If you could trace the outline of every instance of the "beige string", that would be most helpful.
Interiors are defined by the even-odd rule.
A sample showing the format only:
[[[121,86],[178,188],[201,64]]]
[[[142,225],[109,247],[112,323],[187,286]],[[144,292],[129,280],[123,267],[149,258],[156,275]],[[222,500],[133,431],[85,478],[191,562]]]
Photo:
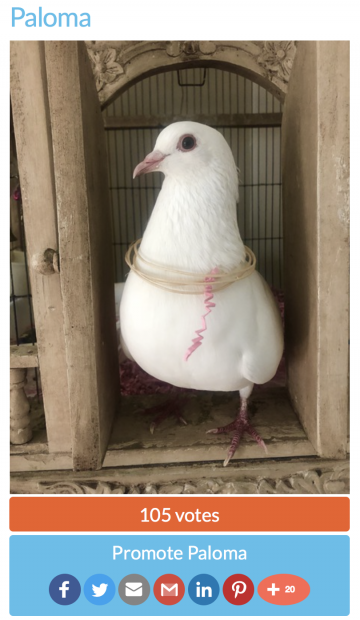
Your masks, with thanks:
[[[251,275],[255,269],[256,263],[256,258],[251,249],[245,246],[246,257],[245,262],[229,272],[220,272],[205,274],[199,274],[178,270],[148,261],[139,254],[138,249],[142,239],[139,239],[130,245],[125,256],[125,260],[130,269],[135,272],[138,276],[157,287],[173,292],[181,294],[199,294],[203,293],[203,284],[211,280],[211,284],[213,291],[219,291],[224,289],[233,283]],[[165,279],[154,274],[145,273],[139,266],[138,262],[138,258],[150,267],[169,273],[169,278]],[[181,276],[184,280],[176,276]]]

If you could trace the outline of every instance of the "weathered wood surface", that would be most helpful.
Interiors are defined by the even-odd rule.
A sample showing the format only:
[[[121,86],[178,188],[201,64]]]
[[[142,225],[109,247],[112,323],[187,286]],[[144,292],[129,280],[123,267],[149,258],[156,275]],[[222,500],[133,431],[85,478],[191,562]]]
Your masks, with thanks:
[[[36,344],[33,345],[29,344],[23,344],[19,345],[10,345],[10,368],[31,368],[39,366],[38,353],[38,348]]]
[[[122,397],[121,416],[116,416],[115,423],[104,462],[104,467],[130,466],[209,461],[224,461],[230,442],[230,435],[207,435],[205,430],[224,425],[233,420],[237,412],[239,401],[238,394],[206,393],[191,394],[184,407],[183,414],[188,426],[180,426],[174,418],[166,419],[151,435],[150,422],[155,414],[147,415],[145,410],[167,400],[166,396],[144,396]],[[267,459],[276,457],[313,456],[315,451],[306,436],[287,398],[284,388],[254,392],[252,407],[254,415],[252,420],[255,427],[264,439],[268,450],[268,455],[249,437],[245,436],[238,450],[234,462],[240,463],[243,459]],[[43,432],[35,435],[34,440],[22,448],[11,446],[11,471],[71,469],[71,454],[51,455],[47,453],[46,436]]]
[[[42,494],[222,494],[349,494],[349,460],[338,461],[315,458],[301,459],[256,461],[231,464],[225,469],[220,464],[210,463],[203,464],[171,465],[154,467],[103,469],[98,472],[66,472],[56,471],[48,472],[16,473],[11,475],[10,493]]]
[[[348,386],[349,286],[349,42],[299,42],[287,95],[283,118],[283,178],[285,281],[285,328],[289,391],[295,408],[313,445],[320,456],[343,458],[346,452],[348,427],[349,390]]]
[[[191,116],[192,121],[216,127],[233,127],[237,128],[241,127],[245,128],[274,127],[280,127],[282,120],[282,113],[261,113],[257,114],[219,114],[215,115],[201,114],[196,114]],[[123,116],[104,116],[104,125],[106,130],[140,128],[159,128],[164,127],[174,122],[188,120],[187,116],[173,115],[171,116],[133,116],[129,117]]]
[[[18,163],[21,183],[23,208],[29,266],[33,255],[41,254],[48,248],[57,249],[56,203],[54,181],[51,134],[45,68],[44,43],[37,41],[12,41],[11,46],[11,97]],[[44,276],[30,269],[30,276],[34,314],[36,326],[39,362],[41,366],[42,386],[46,415],[48,440],[50,452],[71,451],[70,415],[64,333],[63,328],[63,304],[61,294],[59,275]]]
[[[63,317],[68,372],[71,421],[73,465],[75,470],[100,468],[107,447],[114,414],[118,404],[119,380],[112,255],[109,192],[105,137],[100,107],[85,43],[73,41],[50,41],[45,43],[45,50],[54,158],[54,171],[58,210],[58,225],[61,287],[63,300]]]

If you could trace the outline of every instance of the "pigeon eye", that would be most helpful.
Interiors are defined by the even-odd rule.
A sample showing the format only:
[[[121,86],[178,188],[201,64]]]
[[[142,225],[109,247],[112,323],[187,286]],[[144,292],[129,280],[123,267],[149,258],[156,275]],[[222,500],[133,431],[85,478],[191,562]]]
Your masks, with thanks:
[[[196,141],[193,135],[186,135],[181,137],[178,144],[178,148],[182,151],[188,151],[193,150],[196,146]]]

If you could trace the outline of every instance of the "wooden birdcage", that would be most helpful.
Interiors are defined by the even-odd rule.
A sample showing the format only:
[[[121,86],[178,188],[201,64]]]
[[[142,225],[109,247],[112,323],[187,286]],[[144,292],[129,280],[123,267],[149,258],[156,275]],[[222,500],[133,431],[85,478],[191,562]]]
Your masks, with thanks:
[[[14,493],[88,492],[343,493],[348,491],[348,459],[349,169],[349,44],[345,42],[119,42],[16,42],[11,43],[11,98],[18,161],[37,344],[11,347],[11,488]],[[205,435],[204,419],[214,414],[218,422],[231,414],[233,400],[206,394],[191,399],[187,409],[193,423],[186,429],[169,427],[151,436],[148,421],[138,411],[161,401],[151,396],[120,398],[111,237],[112,231],[104,119],[108,130],[116,128],[116,119],[102,116],[102,109],[134,84],[157,73],[191,67],[224,69],[252,80],[284,103],[283,114],[272,115],[273,126],[281,123],[284,230],[284,273],[287,388],[265,390],[255,398],[259,426],[269,452],[261,454],[257,446],[245,441],[226,470],[222,466],[225,443]],[[40,366],[46,428],[32,433],[29,406],[23,389],[26,368]],[[209,123],[218,126],[266,127],[270,120],[261,114],[243,114],[241,118],[213,116]],[[159,125],[169,119],[142,119],[143,126]],[[134,127],[141,121],[130,116],[126,122]]]

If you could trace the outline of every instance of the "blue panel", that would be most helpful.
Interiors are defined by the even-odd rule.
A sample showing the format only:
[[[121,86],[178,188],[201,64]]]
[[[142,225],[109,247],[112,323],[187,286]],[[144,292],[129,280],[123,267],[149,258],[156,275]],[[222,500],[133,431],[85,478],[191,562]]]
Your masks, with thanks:
[[[33,616],[119,616],[240,616],[344,616],[349,614],[349,537],[344,535],[136,535],[13,535],[10,539],[10,611],[12,615]],[[267,577],[284,573],[295,575],[306,580],[310,586],[310,593],[305,600],[293,605],[273,605],[260,598],[257,589],[260,582]],[[239,579],[238,591],[240,596],[245,587],[241,575],[251,580],[256,588],[252,597],[245,605],[231,604],[223,595],[223,584],[233,574]],[[169,597],[176,590],[169,581],[171,575],[178,577],[185,584],[185,595],[169,602]],[[166,575],[164,592],[166,604],[160,603],[154,595],[153,585],[161,575]],[[74,603],[63,605],[62,596],[70,596],[69,591],[78,580],[82,591]],[[62,578],[53,582],[60,593],[53,596],[61,603],[55,602],[49,592],[50,583],[58,576]],[[211,603],[200,600],[202,596],[209,597],[213,592],[215,597]],[[122,599],[117,591],[122,581]],[[146,580],[150,586],[150,595],[146,591]],[[220,587],[216,598],[216,581]],[[127,580],[123,581],[129,575],[129,585],[126,589]],[[113,560],[114,547],[117,554]]]

